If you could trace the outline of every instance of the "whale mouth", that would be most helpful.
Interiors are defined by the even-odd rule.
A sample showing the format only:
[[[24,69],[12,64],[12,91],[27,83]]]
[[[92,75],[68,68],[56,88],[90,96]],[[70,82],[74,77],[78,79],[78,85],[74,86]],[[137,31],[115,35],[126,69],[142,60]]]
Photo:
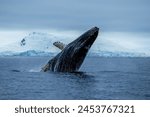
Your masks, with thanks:
[[[84,33],[79,37],[75,40],[70,43],[58,54],[45,65],[42,70],[44,71],[48,71],[48,70],[56,72],[73,72],[78,71],[84,60],[89,50],[96,39],[98,35],[99,31],[99,28],[95,27],[92,28]]]
[[[64,52],[68,59],[67,60],[67,62],[65,59],[62,61],[66,61],[66,63],[67,63],[71,64],[67,66],[66,64],[67,67],[74,66],[74,69],[68,70],[72,72],[73,71],[78,71],[78,70],[82,64],[88,52],[93,44],[97,37],[99,32],[99,28],[95,27],[92,28],[86,32],[84,33],[79,37],[75,40],[69,44],[68,45],[66,48],[67,49],[62,52],[63,54]]]
[[[99,28],[95,27],[94,27],[92,28],[79,37],[79,39],[77,45],[76,44],[77,47],[82,49],[83,48],[87,49],[88,51],[96,39],[98,35],[99,31]]]

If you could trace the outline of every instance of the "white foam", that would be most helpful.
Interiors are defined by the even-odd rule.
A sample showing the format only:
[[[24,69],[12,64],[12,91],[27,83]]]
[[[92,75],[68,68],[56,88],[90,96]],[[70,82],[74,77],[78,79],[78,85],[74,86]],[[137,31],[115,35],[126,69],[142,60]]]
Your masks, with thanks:
[[[29,72],[40,72],[42,70],[40,68],[36,69],[38,68],[33,68],[35,69],[30,69]]]

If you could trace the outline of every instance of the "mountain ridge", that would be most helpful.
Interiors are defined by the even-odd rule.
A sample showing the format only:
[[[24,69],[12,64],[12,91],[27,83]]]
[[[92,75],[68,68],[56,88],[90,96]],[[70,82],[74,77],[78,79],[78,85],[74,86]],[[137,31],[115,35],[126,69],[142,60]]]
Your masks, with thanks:
[[[55,55],[61,51],[53,45],[54,42],[59,41],[60,41],[66,44],[70,42],[71,40],[65,36],[57,36],[53,34],[46,33],[40,32],[34,32],[30,33],[19,41],[0,47],[0,56],[51,56]],[[114,57],[146,57],[148,56],[146,53],[140,52],[129,51],[127,47],[126,46],[122,46],[117,43],[110,40],[104,38],[98,37],[98,38],[92,47],[88,55],[89,56],[95,56]]]

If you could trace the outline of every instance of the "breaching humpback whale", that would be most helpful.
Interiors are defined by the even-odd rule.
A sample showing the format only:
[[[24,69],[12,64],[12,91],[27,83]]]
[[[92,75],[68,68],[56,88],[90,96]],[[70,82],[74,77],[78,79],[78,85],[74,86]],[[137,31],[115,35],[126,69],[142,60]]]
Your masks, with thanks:
[[[78,71],[84,60],[86,56],[88,51],[96,39],[98,35],[99,29],[100,28],[94,27],[92,28],[83,34],[75,40],[73,41],[67,45],[66,46],[61,44],[63,46],[59,46],[59,43],[55,43],[53,44],[62,50],[62,51],[53,58],[50,60],[48,62],[42,69],[42,71],[47,72],[45,71],[62,72],[74,72]]]

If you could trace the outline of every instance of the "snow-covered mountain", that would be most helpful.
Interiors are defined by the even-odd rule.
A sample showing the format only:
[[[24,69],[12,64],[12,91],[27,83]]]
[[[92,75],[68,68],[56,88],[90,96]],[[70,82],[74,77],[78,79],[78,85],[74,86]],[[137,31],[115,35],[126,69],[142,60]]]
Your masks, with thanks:
[[[64,34],[63,36],[61,35],[52,34],[40,32],[33,32],[31,33],[23,38],[22,37],[19,41],[17,40],[11,43],[10,43],[0,46],[0,56],[46,56],[55,55],[61,51],[57,48],[53,46],[53,43],[56,41],[60,41],[66,44],[67,44],[79,36],[77,36],[74,38],[68,36]],[[129,36],[126,40],[125,37],[121,36],[120,37],[121,38],[124,38],[122,39],[118,40],[119,37],[117,37],[116,36],[116,35],[109,34],[109,36],[107,35],[100,35],[96,41],[93,45],[88,55],[93,56],[103,56],[107,57],[111,56],[116,57],[122,57],[120,56],[127,57],[145,57],[150,56],[150,55],[147,50],[148,46],[143,46],[145,43],[138,42],[137,39],[135,42],[132,36],[129,39]]]
[[[0,55],[6,56],[5,55],[9,56],[13,55],[28,56],[45,55],[49,54],[50,53],[55,53],[59,52],[59,50],[53,46],[53,42],[58,41],[56,40],[60,38],[55,36],[54,35],[45,33],[37,32],[33,32],[31,33],[22,39],[21,39],[18,41],[16,41],[10,44],[10,43],[6,45],[0,47]]]

